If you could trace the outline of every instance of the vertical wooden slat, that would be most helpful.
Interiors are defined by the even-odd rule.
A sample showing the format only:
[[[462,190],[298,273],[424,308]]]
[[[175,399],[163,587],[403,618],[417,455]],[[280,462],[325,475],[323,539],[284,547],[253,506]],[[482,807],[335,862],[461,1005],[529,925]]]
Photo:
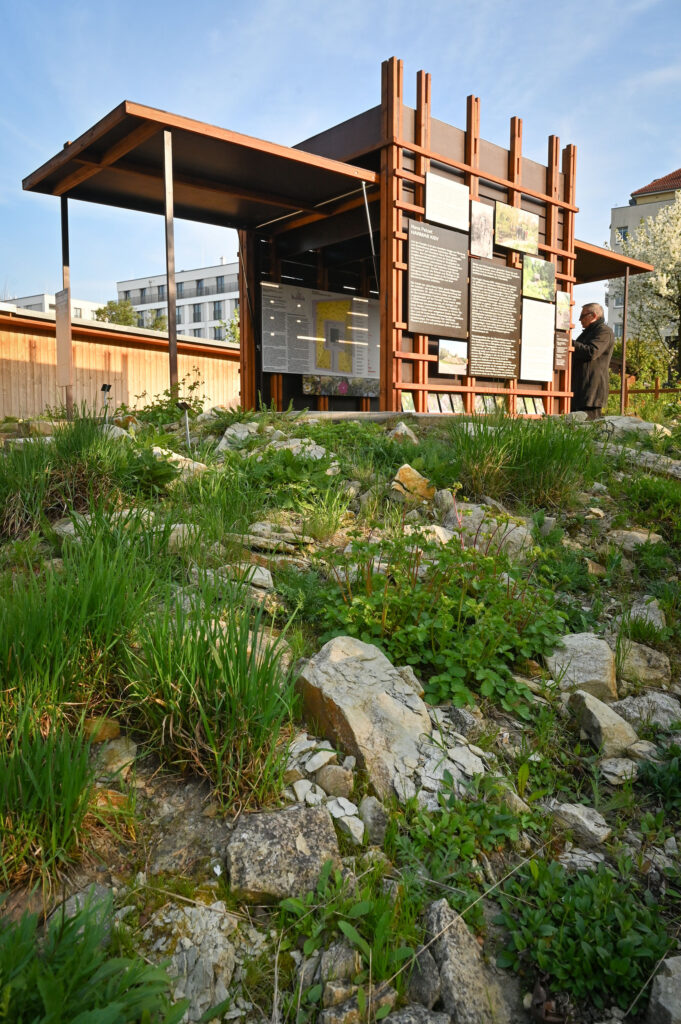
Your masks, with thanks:
[[[575,216],[573,212],[565,209],[563,219],[564,226],[563,239],[563,249],[571,254],[567,257],[563,257],[563,271],[570,278],[574,277],[575,259]],[[563,149],[564,201],[575,206],[576,184],[576,146],[568,145]],[[563,383],[561,390],[571,391],[571,362],[569,358],[567,369],[562,376]],[[559,401],[559,412],[566,413],[570,410],[571,399],[562,398]],[[574,284],[570,279],[566,286],[571,298],[571,307],[574,300]],[[571,330],[568,339],[570,352],[571,350]]]
[[[559,200],[559,177],[560,141],[557,135],[550,135],[548,141],[547,173],[546,182],[546,193],[553,200]],[[558,247],[558,207],[551,202],[547,205],[546,218],[546,245]],[[546,386],[542,389],[548,392],[545,404],[549,415],[553,410],[553,399],[550,393],[556,389],[561,389],[565,371],[555,371],[552,386]],[[559,260],[557,256],[551,254],[550,259],[557,271],[560,269]]]
[[[422,70],[417,73],[417,100],[415,124],[415,142],[426,150],[430,150],[431,144],[431,76]],[[417,384],[426,385],[429,375],[429,363],[424,360],[418,360],[413,367],[413,379]],[[414,172],[424,176],[430,169],[430,159],[421,154],[416,154]],[[427,412],[427,390],[418,388],[415,392],[415,408],[417,412]],[[414,338],[415,351],[422,355],[427,355],[429,350],[429,339],[427,335],[417,334]],[[425,207],[425,185],[415,184],[414,204]],[[401,365],[399,361],[397,365],[401,373]],[[419,219],[423,220],[424,216],[419,215]]]
[[[401,255],[401,244],[395,236],[401,225],[401,212],[396,207],[401,191],[401,183],[395,173],[402,165],[402,149],[395,144],[402,134],[403,110],[403,64],[394,57],[382,64],[382,121],[383,143],[381,158],[380,272],[381,332],[380,409],[394,411],[397,407],[397,392],[394,386],[398,369],[393,354],[401,348],[401,330],[395,326],[402,318],[400,271],[396,267]]]
[[[479,168],[480,120],[480,99],[472,94],[467,97],[467,109],[465,143],[465,162],[472,167]],[[479,195],[479,176],[471,171],[466,177],[472,199],[477,199]]]
[[[168,305],[169,380],[171,392],[178,396],[178,365],[176,299],[175,265],[174,226],[173,158],[172,149],[172,132],[165,129],[163,133],[164,149],[164,209],[165,231],[166,275]]]
[[[254,302],[255,271],[254,252],[255,240],[252,232],[239,229],[239,293],[241,390],[240,403],[243,409],[254,409],[256,404],[256,394],[255,325],[253,321],[254,312],[251,305],[251,295]]]

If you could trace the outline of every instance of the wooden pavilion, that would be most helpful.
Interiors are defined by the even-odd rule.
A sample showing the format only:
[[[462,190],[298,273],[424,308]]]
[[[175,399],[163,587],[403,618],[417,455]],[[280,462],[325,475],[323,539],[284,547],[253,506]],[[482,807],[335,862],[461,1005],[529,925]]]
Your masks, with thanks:
[[[468,96],[465,130],[431,117],[431,75],[417,72],[415,109],[404,104],[403,63],[395,58],[383,62],[380,104],[294,147],[282,146],[126,101],[25,179],[23,188],[61,197],[65,307],[69,308],[68,198],[161,214],[165,216],[170,370],[170,386],[178,386],[174,246],[174,217],[237,228],[239,234],[242,407],[273,402],[279,408],[309,405],[311,393],[318,409],[484,412],[498,407],[516,416],[570,411],[570,316],[558,326],[544,303],[523,298],[521,275],[523,264],[547,273],[571,310],[574,285],[652,270],[649,265],[575,239],[576,191],[576,148],[550,135],[546,165],[522,157],[522,119],[512,117],[508,150],[480,138],[480,99]],[[457,218],[477,214],[497,212],[491,248],[481,257]],[[71,349],[66,317],[62,317],[61,382],[69,398]],[[500,214],[535,234],[531,243],[499,237]],[[375,354],[362,340],[363,323],[375,322]],[[285,303],[294,298],[309,311],[308,320],[295,319]],[[543,324],[544,340],[538,345],[528,326],[535,316]],[[496,296],[506,295],[507,307],[497,318],[484,312],[496,306]],[[445,279],[450,272],[459,279],[458,289]],[[460,364],[444,362],[443,351]]]

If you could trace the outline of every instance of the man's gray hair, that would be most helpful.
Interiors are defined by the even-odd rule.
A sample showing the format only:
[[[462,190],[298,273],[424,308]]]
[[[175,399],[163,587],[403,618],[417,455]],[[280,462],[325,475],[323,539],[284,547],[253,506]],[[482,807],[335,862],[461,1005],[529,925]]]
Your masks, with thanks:
[[[602,305],[595,302],[583,304],[583,310],[587,312],[591,312],[595,314],[597,318],[604,318],[604,311]]]

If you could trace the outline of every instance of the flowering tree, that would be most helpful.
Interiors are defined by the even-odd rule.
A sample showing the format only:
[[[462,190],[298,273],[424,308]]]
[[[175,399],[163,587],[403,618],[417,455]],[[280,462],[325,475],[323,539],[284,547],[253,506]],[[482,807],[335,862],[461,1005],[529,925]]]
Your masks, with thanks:
[[[637,229],[622,241],[622,250],[625,255],[653,264],[655,270],[648,274],[636,275],[630,279],[629,301],[630,332],[637,337],[639,343],[660,354],[669,366],[675,361],[677,371],[681,374],[681,190],[676,192],[674,201],[660,210],[656,216],[643,219]],[[610,282],[612,291],[616,294],[622,290],[622,281]]]

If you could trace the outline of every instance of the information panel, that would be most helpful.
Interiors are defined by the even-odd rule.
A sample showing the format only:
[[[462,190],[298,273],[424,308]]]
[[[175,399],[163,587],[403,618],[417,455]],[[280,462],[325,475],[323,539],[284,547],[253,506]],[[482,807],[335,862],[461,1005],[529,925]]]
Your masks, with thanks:
[[[467,338],[468,298],[468,236],[454,231],[425,223],[409,220],[408,330],[413,333],[458,338]]]
[[[425,216],[427,221],[431,221],[467,232],[469,228],[469,204],[470,194],[468,186],[428,171],[425,176],[426,182]]]
[[[269,372],[340,376],[346,378],[378,378],[380,370],[380,310],[379,301],[300,287],[262,282],[262,348],[263,370]]]
[[[535,300],[523,299],[522,308],[522,334],[520,368],[520,376],[521,380],[542,381],[553,381],[554,335],[555,311],[554,305]]]
[[[522,274],[520,270],[486,262],[473,261],[471,265],[471,325],[469,355],[469,375],[474,376],[509,379],[518,377],[518,351]]]
[[[558,332],[555,337],[554,370],[566,370],[568,365],[568,348],[569,344],[567,334]]]

